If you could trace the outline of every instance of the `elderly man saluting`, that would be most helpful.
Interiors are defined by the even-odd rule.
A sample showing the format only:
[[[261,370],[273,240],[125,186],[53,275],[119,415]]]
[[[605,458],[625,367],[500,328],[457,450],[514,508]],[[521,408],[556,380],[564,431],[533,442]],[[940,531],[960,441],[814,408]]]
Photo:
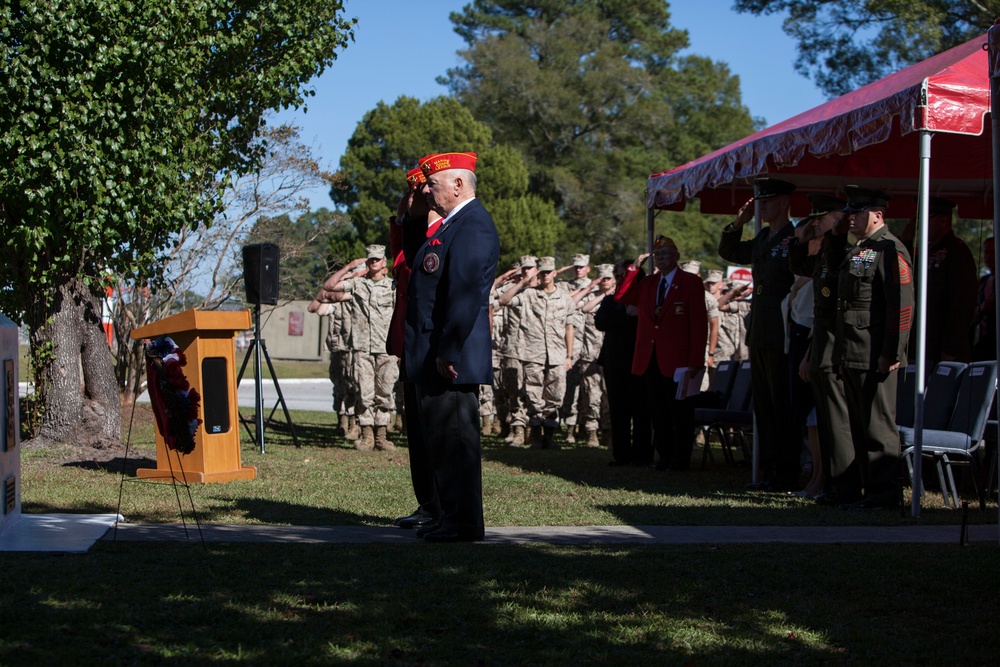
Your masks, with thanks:
[[[481,478],[481,451],[478,396],[479,385],[493,382],[489,296],[494,281],[499,253],[498,235],[491,216],[476,198],[475,153],[444,153],[423,157],[418,164],[426,179],[419,196],[413,198],[404,224],[404,256],[412,271],[409,287],[404,344],[407,377],[416,385],[419,418],[430,453],[433,476],[440,498],[442,519],[417,531],[418,535],[431,542],[477,541],[484,537]],[[426,218],[431,209],[443,216],[440,227],[428,238]]]

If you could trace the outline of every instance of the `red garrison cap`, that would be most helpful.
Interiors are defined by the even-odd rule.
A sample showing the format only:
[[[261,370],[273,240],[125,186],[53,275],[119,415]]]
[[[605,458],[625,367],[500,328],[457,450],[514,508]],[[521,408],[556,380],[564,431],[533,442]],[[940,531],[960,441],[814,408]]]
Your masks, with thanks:
[[[421,159],[419,166],[425,177],[440,171],[452,169],[466,169],[474,172],[477,158],[477,154],[470,152],[459,153],[454,152],[429,155]]]

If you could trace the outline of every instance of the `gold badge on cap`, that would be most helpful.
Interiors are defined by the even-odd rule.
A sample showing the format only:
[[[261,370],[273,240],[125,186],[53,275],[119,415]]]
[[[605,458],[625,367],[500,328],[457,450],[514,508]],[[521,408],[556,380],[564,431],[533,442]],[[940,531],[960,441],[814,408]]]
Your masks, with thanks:
[[[422,266],[425,272],[430,273],[434,273],[440,266],[440,257],[435,253],[428,253],[423,260]]]

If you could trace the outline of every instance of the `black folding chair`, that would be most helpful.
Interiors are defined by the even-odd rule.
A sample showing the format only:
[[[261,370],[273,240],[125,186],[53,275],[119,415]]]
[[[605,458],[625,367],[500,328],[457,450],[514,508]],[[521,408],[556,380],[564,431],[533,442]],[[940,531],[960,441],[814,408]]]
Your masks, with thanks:
[[[739,365],[738,361],[727,360],[719,362],[715,367],[709,387],[697,397],[693,399],[695,406],[695,412],[700,409],[721,409],[728,403]],[[714,464],[714,458],[711,452],[709,435],[708,431],[710,424],[699,423],[695,417],[695,427],[701,434],[704,440],[702,463],[703,470],[710,458]]]
[[[972,469],[972,477],[981,508],[985,509],[985,493],[978,481],[982,471],[977,452],[983,445],[986,426],[996,391],[997,361],[983,361],[970,364],[963,373],[947,430],[923,429],[922,456],[934,461],[946,506],[958,507],[960,503],[959,496],[952,469],[954,465],[969,465]],[[903,455],[912,481],[914,451],[912,429],[900,429],[904,447]]]
[[[738,437],[746,460],[746,441],[745,428],[752,427],[750,361],[731,362],[738,366],[733,374],[731,389],[728,399],[721,408],[696,408],[694,412],[695,425],[704,433],[705,443],[703,450],[702,467],[706,466],[708,459],[711,455],[710,444],[712,434],[717,434],[726,462],[732,465],[736,462],[732,453]]]

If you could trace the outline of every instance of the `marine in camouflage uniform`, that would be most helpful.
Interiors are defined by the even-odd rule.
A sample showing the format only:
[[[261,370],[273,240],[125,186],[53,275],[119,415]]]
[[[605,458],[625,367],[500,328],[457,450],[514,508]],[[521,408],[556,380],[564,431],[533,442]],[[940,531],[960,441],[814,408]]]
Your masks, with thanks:
[[[587,320],[577,308],[571,316],[575,337],[573,363],[566,375],[566,385],[560,414],[563,422],[567,427],[567,442],[571,443],[575,442],[575,434],[582,397],[581,384],[586,365],[579,355],[583,348]],[[577,292],[592,284],[589,278],[590,266],[590,257],[586,254],[575,254],[571,266],[560,268],[557,273],[569,270],[574,271],[574,278],[566,281],[558,281],[557,286],[570,294]]]
[[[528,282],[522,280],[500,298],[500,303],[521,309],[522,354],[527,358],[523,363],[526,403],[533,448],[556,448],[553,437],[559,426],[559,411],[564,397],[566,372],[571,364],[573,350],[574,332],[571,317],[576,309],[573,301],[565,291],[556,287],[554,280],[555,266],[553,257],[542,257],[538,263],[539,283],[537,287],[524,289]]]
[[[788,266],[788,249],[794,229],[787,216],[794,184],[776,179],[761,178],[755,181],[762,221],[768,224],[751,240],[741,240],[743,226],[753,218],[753,200],[747,202],[740,210],[735,221],[724,228],[719,247],[719,255],[727,261],[752,266],[754,289],[747,338],[751,363],[751,379],[760,467],[761,480],[747,488],[774,491],[786,491],[799,489],[800,458],[803,442],[801,435],[786,413],[790,404],[790,393],[787,355],[784,349],[784,320],[781,310],[781,302],[790,290],[795,279]]]
[[[484,385],[480,386],[479,402],[482,425],[481,435],[486,436],[494,434],[494,425],[497,421],[497,413],[498,409],[496,396],[501,392],[493,386],[499,387],[499,373],[500,363],[498,334],[502,323],[502,311],[498,307],[496,285],[490,295],[490,309],[492,344],[493,384]]]
[[[584,335],[579,341],[580,349],[578,357],[581,368],[581,392],[579,416],[586,439],[587,446],[596,447],[602,444],[610,445],[610,413],[602,365],[598,361],[604,341],[604,332],[597,329],[595,322],[596,312],[604,298],[609,296],[613,297],[617,283],[614,277],[614,266],[610,264],[601,264],[596,267],[597,277],[590,289],[574,298],[577,302],[584,317]],[[598,430],[604,436],[603,441],[598,436]]]
[[[324,288],[334,299],[343,300],[350,298],[353,302],[355,315],[352,325],[351,345],[354,352],[354,367],[358,385],[356,413],[362,431],[356,447],[363,450],[374,448],[389,450],[395,447],[387,440],[386,433],[393,407],[393,390],[398,374],[398,359],[386,351],[386,342],[395,302],[395,289],[392,280],[387,277],[384,245],[367,246],[367,258],[356,260],[330,278]],[[355,271],[363,265],[362,274]]]
[[[324,294],[322,290],[308,307],[309,311],[328,318],[328,330],[325,343],[330,354],[329,375],[332,385],[333,410],[338,416],[338,434],[349,439],[357,439],[359,432],[355,417],[355,406],[357,389],[353,373],[352,351],[350,345],[350,336],[352,315],[350,301],[324,302]]]
[[[746,337],[746,328],[745,321],[750,309],[750,303],[741,297],[746,293],[748,286],[742,283],[727,283],[723,281],[722,271],[714,270],[708,272],[707,284],[710,292],[716,298],[719,315],[719,335],[713,359],[714,363],[731,360],[736,361],[748,359],[748,351],[745,343]]]
[[[906,354],[913,307],[913,291],[910,258],[902,242],[890,233],[884,221],[885,209],[890,198],[889,194],[847,185],[851,230],[859,240],[848,252],[839,267],[837,326],[833,359],[843,377],[855,452],[854,476],[845,475],[844,486],[847,493],[864,493],[861,501],[844,507],[855,509],[870,509],[899,506],[898,474],[900,439],[895,420],[898,367],[906,365]]]
[[[526,443],[527,413],[524,379],[524,363],[527,357],[522,338],[522,309],[520,305],[510,305],[503,299],[504,295],[514,287],[515,283],[507,283],[498,288],[498,306],[501,311],[502,321],[499,342],[501,399],[506,405],[505,411],[509,433],[506,442],[518,448]],[[519,272],[510,276],[519,275],[519,282],[524,282],[526,287],[532,287],[537,281],[537,259],[533,256],[528,255],[520,257]]]

